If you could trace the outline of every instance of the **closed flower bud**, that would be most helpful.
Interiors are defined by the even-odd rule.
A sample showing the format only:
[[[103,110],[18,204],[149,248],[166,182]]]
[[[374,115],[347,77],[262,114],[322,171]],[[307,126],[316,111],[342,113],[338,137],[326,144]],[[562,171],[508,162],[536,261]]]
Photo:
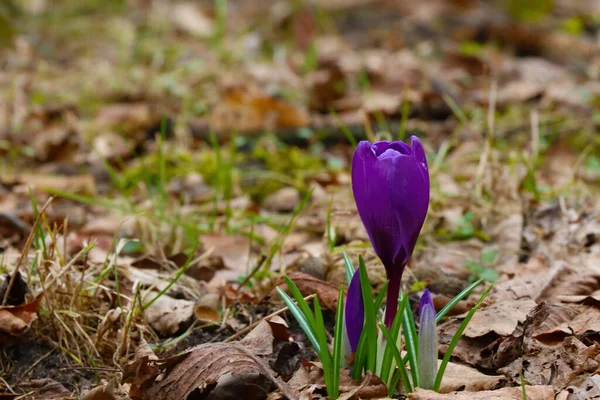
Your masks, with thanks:
[[[404,268],[413,251],[428,210],[430,187],[427,163],[423,146],[417,137],[413,136],[411,140],[411,147],[400,141],[391,142],[383,141],[372,144],[367,141],[360,141],[354,154],[352,164],[352,187],[358,212],[375,251],[385,267],[389,283],[387,295],[387,306],[385,318],[386,325],[390,327],[396,313],[401,279]]]

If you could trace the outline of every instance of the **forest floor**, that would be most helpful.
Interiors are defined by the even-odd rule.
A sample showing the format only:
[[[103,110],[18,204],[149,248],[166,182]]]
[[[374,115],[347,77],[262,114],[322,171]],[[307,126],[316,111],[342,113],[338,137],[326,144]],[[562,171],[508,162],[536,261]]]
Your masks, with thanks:
[[[385,270],[376,257],[356,211],[350,184],[350,160],[357,140],[407,140],[413,134],[423,140],[432,184],[428,216],[402,284],[414,308],[424,287],[430,288],[438,309],[478,277],[495,285],[454,350],[440,393],[420,390],[395,397],[416,399],[522,399],[589,399],[600,392],[600,5],[587,0],[500,1],[468,0],[402,1],[370,0],[343,1],[225,0],[194,2],[159,0],[32,0],[0,3],[0,249],[0,397],[19,399],[232,399],[325,398],[325,388],[317,356],[289,312],[264,319],[285,307],[275,288],[288,273],[305,297],[315,292],[325,307],[326,326],[331,332],[339,284],[345,284],[343,251],[354,260],[362,253],[375,291],[385,283]],[[486,285],[482,285],[439,325],[440,356]],[[374,381],[355,382],[342,379],[342,398],[387,398],[388,391]],[[214,354],[228,354],[228,366],[215,361]],[[230,364],[254,373],[232,374]]]

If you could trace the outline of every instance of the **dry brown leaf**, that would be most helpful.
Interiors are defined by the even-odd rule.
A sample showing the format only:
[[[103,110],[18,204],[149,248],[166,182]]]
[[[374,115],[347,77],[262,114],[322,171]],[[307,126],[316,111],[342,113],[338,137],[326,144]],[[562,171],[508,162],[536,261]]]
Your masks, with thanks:
[[[133,361],[123,366],[123,382],[130,384],[129,396],[134,400],[144,399],[144,395],[148,387],[152,385],[154,378],[158,375],[159,371],[157,362],[158,358],[150,348],[145,340],[142,338],[138,347],[135,353],[135,357]]]
[[[99,129],[115,129],[130,137],[133,135],[135,139],[141,139],[140,132],[145,134],[145,130],[156,124],[160,119],[149,104],[143,103],[119,103],[102,106],[96,113],[95,124]]]
[[[172,336],[182,329],[186,328],[191,323],[194,313],[196,304],[192,301],[181,299],[174,299],[164,294],[155,301],[148,308],[144,309],[144,318],[152,328],[162,335],[167,336]],[[144,297],[144,303],[151,300],[159,293],[153,291]]]
[[[526,298],[534,300],[538,303],[545,300],[558,300],[559,296],[580,295],[588,295],[597,290],[600,286],[600,274],[592,270],[581,268],[575,268],[562,261],[558,261],[553,264],[549,271],[515,278],[498,283],[491,297],[497,300],[503,299],[520,300]]]
[[[152,287],[158,291],[166,290],[165,294],[174,297],[184,292],[183,287],[183,282],[185,282],[185,286],[192,287],[199,293],[202,289],[202,285],[194,279],[185,275],[180,277],[178,282],[171,284],[172,277],[153,269],[144,269],[136,268],[131,266],[127,267],[120,267],[123,265],[129,264],[130,259],[123,256],[120,256],[116,259],[119,266],[119,273],[131,283],[138,281],[144,288],[148,288]]]
[[[563,303],[584,303],[593,305],[600,306],[600,290],[597,290],[592,293],[588,295],[562,295],[556,297]]]
[[[80,400],[126,400],[130,398],[123,394],[121,389],[118,388],[119,384],[117,380],[121,378],[113,377],[109,382],[104,385],[94,388],[84,395],[80,397]]]
[[[253,349],[238,344],[216,343],[211,343],[196,347],[178,356],[165,360],[163,366],[167,367],[167,372],[163,379],[153,384],[146,393],[150,400],[186,400],[191,393],[200,394],[217,390],[219,386],[224,386],[236,391],[239,398],[252,399],[254,394],[259,393],[264,396],[264,390],[275,384],[284,394],[290,393],[285,384],[274,377],[270,369],[254,354]]]
[[[242,88],[235,88],[228,91],[211,113],[211,122],[213,129],[220,132],[229,131],[237,131],[242,132],[278,128],[291,128],[307,126],[310,120],[306,114],[283,100],[257,93],[252,93]]]
[[[600,311],[596,307],[592,307],[581,305],[570,305],[562,315],[570,315],[572,319],[564,321],[553,329],[556,331],[578,336],[593,333],[591,334],[596,334],[600,332]],[[536,338],[541,340],[540,338],[543,334],[539,333]]]
[[[293,211],[294,209],[300,201],[300,192],[296,188],[292,187],[285,187],[269,195],[263,200],[262,205],[264,209],[271,211],[285,213]]]
[[[199,173],[193,172],[182,178],[174,178],[167,186],[168,192],[174,196],[180,199],[186,204],[198,204],[207,202],[209,200],[214,199],[215,193],[215,189],[205,183],[204,178]]]
[[[212,20],[204,14],[197,4],[189,2],[173,4],[172,13],[172,20],[179,28],[193,35],[200,37],[207,37],[212,35],[214,28]]]
[[[596,399],[600,398],[600,375],[593,375],[585,380],[585,381],[580,387],[576,387],[570,386],[567,390],[570,394],[566,398],[569,400],[581,400]]]
[[[519,323],[523,323],[529,312],[537,305],[533,300],[524,300],[514,301],[505,301],[499,302],[491,306],[480,309],[475,314],[465,330],[464,335],[471,338],[475,338],[483,336],[493,331],[500,336],[506,336],[512,334]]]
[[[71,397],[71,392],[60,383],[50,378],[45,378],[41,379],[32,380],[21,383],[18,387],[20,391],[31,392],[35,395],[30,398],[49,400],[61,400]]]
[[[376,376],[370,375],[365,377],[362,382],[352,380],[349,369],[341,369],[339,381],[340,399],[360,398],[362,399],[375,398],[379,398],[387,394],[387,386]],[[304,362],[302,366],[296,371],[288,383],[295,393],[299,394],[298,399],[310,398],[315,395],[315,391],[322,392],[326,391],[324,380],[322,364],[317,362]]]
[[[59,175],[37,174],[20,174],[12,178],[3,178],[2,182],[6,184],[20,184],[31,187],[32,189],[39,188],[52,188],[53,190],[79,194],[92,195],[96,195],[95,180],[92,175],[75,175],[71,176]]]
[[[212,293],[207,293],[200,298],[196,303],[194,313],[197,319],[203,321],[218,323],[221,321],[221,316],[218,309],[220,302],[220,296],[216,294]]]
[[[8,335],[11,336],[19,336],[26,332],[31,325],[31,323],[37,319],[37,313],[42,294],[39,294],[33,302],[17,306],[0,306],[0,337]]]
[[[213,234],[209,235],[205,235],[200,238],[205,249],[209,250],[212,249],[212,256],[221,257],[226,268],[240,274],[245,273],[249,262],[249,256],[250,242],[248,238],[244,236],[237,236],[217,234]]]
[[[316,294],[321,304],[331,310],[336,310],[337,308],[339,289],[336,285],[316,278],[310,275],[300,272],[292,272],[287,275],[296,285],[303,296],[307,296],[312,294]],[[287,290],[287,285],[283,284],[279,286],[284,290]]]
[[[262,320],[244,339],[240,341],[240,344],[253,349],[253,354],[258,355],[269,355],[273,353],[273,343],[274,339],[273,330],[270,323],[264,320]]]
[[[523,332],[523,326],[531,310],[535,310],[535,303],[529,299],[521,301],[502,301],[478,311],[470,322],[463,336],[453,351],[453,356],[471,365],[489,369],[494,369],[499,366],[503,366],[514,360],[521,355],[521,348]],[[440,342],[440,350],[445,351],[447,347],[447,343],[457,330],[460,322],[460,318],[446,322],[439,326]],[[484,311],[478,318],[478,314]]]
[[[458,390],[462,390],[472,392],[476,392],[496,388],[505,378],[501,376],[486,375],[473,368],[466,366],[450,362],[447,366],[439,391],[441,393],[446,393]],[[438,367],[441,363],[441,360],[438,361]]]
[[[569,324],[580,312],[574,307],[568,307],[558,304],[548,304],[544,302],[539,305],[531,312],[529,316],[531,323],[528,329],[528,335],[544,343],[559,342],[567,335],[572,335],[573,331],[569,328]]]
[[[489,390],[477,392],[456,392],[443,394],[428,390],[418,389],[413,393],[409,394],[408,398],[412,400],[501,400],[522,400],[523,396],[520,387],[512,387],[510,388],[503,388],[496,390]],[[554,392],[551,386],[526,386],[527,400],[549,400],[554,398]]]
[[[520,371],[522,371],[525,381],[537,385],[546,385],[551,384],[558,391],[563,389],[569,385],[574,377],[581,374],[595,371],[600,365],[598,361],[598,349],[594,346],[589,348],[573,336],[569,336],[559,344],[551,346],[544,345],[539,342],[532,341],[527,345],[526,354],[498,371],[510,378],[515,385],[520,384]]]

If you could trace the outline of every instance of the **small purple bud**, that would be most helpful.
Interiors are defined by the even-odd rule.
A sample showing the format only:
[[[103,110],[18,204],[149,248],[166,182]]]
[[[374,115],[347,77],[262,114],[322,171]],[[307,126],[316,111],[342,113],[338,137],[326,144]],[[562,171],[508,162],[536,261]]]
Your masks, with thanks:
[[[348,338],[352,352],[356,351],[358,344],[364,325],[364,307],[362,295],[359,270],[357,269],[354,274],[349,287],[346,300],[344,317]]]
[[[390,142],[382,141],[372,144],[367,141],[361,141],[355,151],[352,163],[352,188],[358,212],[367,232],[375,252],[383,263],[389,281],[385,322],[390,328],[396,313],[401,279],[405,266],[413,251],[427,213],[430,193],[430,184],[426,157],[422,144],[415,135],[411,139],[411,147],[400,141]]]
[[[438,340],[436,321],[436,313],[430,292],[427,288],[421,297],[418,312],[420,318],[419,341],[419,353],[418,357],[419,373],[419,386],[424,389],[431,389],[433,388],[437,372]]]
[[[433,300],[431,294],[428,289],[427,290],[426,288],[421,297],[419,305],[417,312],[420,317],[422,311],[421,310],[426,306],[431,306],[434,310],[434,315],[435,313],[435,308],[433,302]]]

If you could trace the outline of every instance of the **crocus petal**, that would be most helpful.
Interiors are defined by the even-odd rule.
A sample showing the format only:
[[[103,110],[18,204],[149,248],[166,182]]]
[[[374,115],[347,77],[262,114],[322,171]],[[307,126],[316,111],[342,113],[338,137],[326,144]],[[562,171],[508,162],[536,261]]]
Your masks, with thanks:
[[[411,140],[411,147],[402,142],[379,142],[372,144],[366,141],[360,142],[354,154],[352,165],[352,186],[358,212],[376,253],[384,264],[389,281],[387,301],[388,306],[385,318],[386,325],[391,326],[395,313],[402,273],[413,251],[427,213],[430,193],[429,188],[430,182],[424,149],[419,139],[413,136]]]
[[[418,357],[419,371],[419,379],[420,387],[424,389],[431,389],[433,388],[437,372],[438,338],[436,324],[436,315],[432,300],[428,290],[426,290],[421,299],[419,309],[420,319],[419,342],[419,353]]]
[[[381,160],[377,157],[383,155],[389,147],[389,142],[382,142],[372,145],[366,141],[361,141],[354,154],[352,165],[352,187],[358,212],[376,253],[382,261],[386,268],[391,267],[396,254],[402,244],[396,239],[399,234],[399,229],[392,205],[392,200],[390,194],[390,188],[393,183],[394,174],[392,169],[394,157],[385,157]]]
[[[359,270],[357,269],[354,274],[349,287],[346,300],[345,309],[345,323],[352,353],[356,351],[363,328],[364,324],[364,307],[361,288]]]
[[[394,184],[391,188],[391,201],[401,234],[396,238],[401,242],[402,250],[397,253],[394,262],[396,273],[400,265],[405,265],[413,251],[427,213],[430,195],[430,183],[424,151],[418,138],[412,137],[413,152],[412,157],[396,157],[393,162]]]

